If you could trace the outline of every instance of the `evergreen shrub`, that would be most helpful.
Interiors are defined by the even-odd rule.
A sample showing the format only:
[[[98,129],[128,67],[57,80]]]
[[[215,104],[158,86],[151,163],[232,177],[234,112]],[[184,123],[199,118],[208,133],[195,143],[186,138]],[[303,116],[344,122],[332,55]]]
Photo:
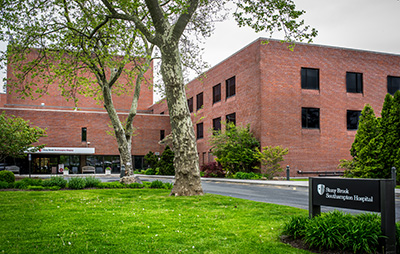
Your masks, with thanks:
[[[158,163],[158,170],[157,174],[160,175],[175,175],[175,170],[173,162],[174,160],[174,152],[169,148],[171,147],[167,146],[166,147],[164,151],[161,155],[160,159]]]
[[[93,188],[98,186],[101,182],[101,180],[94,177],[92,177],[88,176],[90,177],[85,177],[85,188]]]
[[[1,180],[0,181],[0,189],[5,189],[9,188],[9,183],[5,181]]]
[[[67,184],[67,180],[60,176],[53,176],[48,180],[46,180],[42,182],[42,185],[45,187],[49,187],[58,186],[60,188],[65,188]]]
[[[0,172],[0,181],[4,181],[8,183],[12,183],[15,182],[15,176],[13,172],[5,170],[1,171]]]
[[[69,180],[68,184],[68,188],[73,189],[81,189],[85,188],[86,181],[84,181],[86,180],[80,177],[73,177]]]

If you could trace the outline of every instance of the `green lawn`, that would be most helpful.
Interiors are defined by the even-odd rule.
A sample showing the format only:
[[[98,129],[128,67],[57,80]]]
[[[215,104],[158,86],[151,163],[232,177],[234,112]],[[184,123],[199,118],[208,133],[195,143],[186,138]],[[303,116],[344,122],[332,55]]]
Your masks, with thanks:
[[[305,210],[208,194],[204,196],[188,197],[168,197],[169,190],[109,189],[107,190],[94,189],[77,191],[0,191],[0,253],[177,253],[181,252],[196,253],[309,253],[291,247],[280,242],[278,238],[284,222],[293,214],[308,214]]]

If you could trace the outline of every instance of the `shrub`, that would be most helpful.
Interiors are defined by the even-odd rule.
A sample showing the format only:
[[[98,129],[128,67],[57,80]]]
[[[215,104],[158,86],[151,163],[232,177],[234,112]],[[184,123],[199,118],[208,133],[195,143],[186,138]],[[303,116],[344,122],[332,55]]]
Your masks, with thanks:
[[[144,188],[149,188],[151,184],[151,182],[145,181],[141,182],[143,183]]]
[[[60,176],[54,176],[47,180],[43,181],[42,185],[45,187],[51,187],[58,186],[60,190],[60,188],[65,188],[67,184],[67,180]]]
[[[14,184],[14,188],[19,189],[26,189],[28,185],[23,181],[22,180],[20,181],[16,181]]]
[[[149,175],[155,175],[156,174],[156,170],[152,168],[149,168],[145,170],[144,174]]]
[[[262,179],[263,176],[260,174],[252,172],[248,173],[244,172],[238,172],[232,176],[234,177],[232,178],[239,179],[250,179],[255,180]]]
[[[282,172],[283,170],[279,163],[283,161],[283,156],[289,153],[287,148],[285,149],[279,146],[274,147],[270,146],[262,147],[262,151],[260,151],[257,147],[256,150],[255,157],[259,160],[262,166],[264,166],[265,171],[265,175],[268,179],[272,179],[273,177],[277,175],[278,172]],[[258,167],[254,167],[259,169],[261,169]]]
[[[355,253],[373,253],[377,251],[379,247],[379,242],[382,237],[380,226],[380,219],[379,215],[366,213],[355,216],[336,211],[328,213],[324,213],[312,219],[308,219],[304,216],[296,217],[291,218],[288,223],[284,226],[284,233],[296,238],[302,238],[310,247],[319,249],[342,250],[352,251]]]
[[[150,188],[159,189],[163,189],[164,187],[164,185],[162,181],[158,180],[151,182],[150,187]]]
[[[10,171],[4,170],[5,171],[0,171],[0,181],[4,181],[8,183],[12,183],[15,182],[15,178],[14,173]]]
[[[287,235],[289,235],[293,237],[293,239],[303,238],[305,236],[306,226],[308,224],[309,218],[306,216],[292,216],[289,221],[289,222],[284,225],[284,228],[283,233]]]
[[[28,186],[27,189],[30,190],[42,190],[47,189],[45,187],[41,186]]]
[[[20,181],[24,183],[22,185],[26,186],[24,187],[31,186],[43,186],[43,181],[42,179],[32,178],[25,178]]]
[[[80,177],[73,177],[69,180],[68,184],[68,188],[73,189],[81,189],[85,188],[86,181],[84,181],[86,180]]]
[[[137,183],[130,183],[132,184],[128,184],[127,187],[130,188],[142,188],[145,186],[143,184]]]
[[[5,189],[9,188],[9,183],[5,181],[0,180],[0,189]]]
[[[224,171],[222,167],[219,163],[215,162],[210,162],[210,163],[202,165],[200,168],[200,171],[204,173],[203,177],[225,177],[226,173],[226,171]]]
[[[169,148],[171,147],[167,146],[166,147],[160,158],[159,162],[158,163],[158,172],[156,172],[160,175],[175,175],[175,169],[173,164],[174,156],[174,152]]]
[[[144,157],[144,159],[147,165],[151,168],[157,168],[158,163],[159,159],[160,158],[151,151],[149,151]]]
[[[167,189],[171,190],[173,188],[173,184],[171,183],[167,183],[169,182],[165,183],[164,184],[165,189]]]
[[[98,188],[124,188],[127,186],[117,181],[114,182],[102,182],[98,184]]]
[[[85,177],[85,187],[88,188],[93,188],[98,186],[101,181],[101,180],[94,177]]]

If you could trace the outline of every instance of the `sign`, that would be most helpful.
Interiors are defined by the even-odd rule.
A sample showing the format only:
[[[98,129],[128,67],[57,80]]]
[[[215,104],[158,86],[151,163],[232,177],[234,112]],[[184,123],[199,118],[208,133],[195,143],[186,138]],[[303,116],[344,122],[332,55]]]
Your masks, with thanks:
[[[76,154],[74,155],[81,154],[94,154],[95,152],[95,148],[83,148],[77,147],[79,148],[67,147],[45,147],[36,152],[36,154]]]
[[[313,194],[313,205],[322,205],[369,211],[380,212],[380,181],[369,179],[329,179],[313,178],[312,182]]]
[[[59,168],[58,172],[60,173],[63,173],[64,169],[64,164],[58,164],[58,170]]]

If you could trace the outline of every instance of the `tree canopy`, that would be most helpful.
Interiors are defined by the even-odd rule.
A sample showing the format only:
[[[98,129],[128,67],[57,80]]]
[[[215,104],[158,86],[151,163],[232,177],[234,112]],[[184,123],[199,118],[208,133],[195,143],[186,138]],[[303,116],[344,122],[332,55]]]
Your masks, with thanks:
[[[30,127],[30,122],[18,117],[11,115],[6,115],[4,111],[0,116],[0,161],[3,161],[7,157],[22,158],[26,157],[26,151],[35,152],[44,147],[44,145],[36,146],[31,144],[38,142],[39,138],[46,136],[46,131],[38,127]]]

